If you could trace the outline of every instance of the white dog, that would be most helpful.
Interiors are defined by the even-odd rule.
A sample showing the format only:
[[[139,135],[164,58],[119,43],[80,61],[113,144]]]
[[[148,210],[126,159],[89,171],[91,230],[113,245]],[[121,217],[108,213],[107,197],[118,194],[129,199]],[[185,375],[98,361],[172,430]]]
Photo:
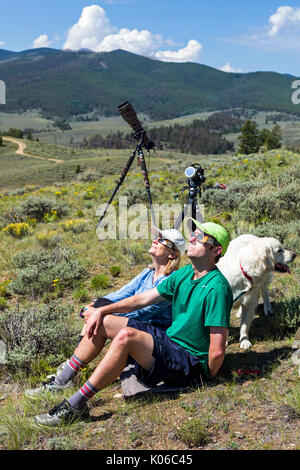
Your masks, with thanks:
[[[258,303],[261,291],[264,303],[264,313],[267,315],[272,312],[267,288],[271,281],[273,271],[288,273],[290,272],[287,264],[295,260],[296,254],[290,251],[283,249],[281,243],[277,240],[273,238],[260,238],[250,234],[246,234],[238,237],[231,241],[226,253],[218,262],[217,266],[227,279],[233,292],[234,306],[239,306],[237,316],[241,317],[240,332],[240,348],[247,349],[252,346],[248,338],[249,330]]]

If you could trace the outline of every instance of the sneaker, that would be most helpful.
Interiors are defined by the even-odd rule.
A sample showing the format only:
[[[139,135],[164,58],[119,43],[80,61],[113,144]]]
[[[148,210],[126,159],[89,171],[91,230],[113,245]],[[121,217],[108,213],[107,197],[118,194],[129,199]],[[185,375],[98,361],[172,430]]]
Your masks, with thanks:
[[[87,404],[80,410],[75,409],[69,404],[67,400],[65,400],[57,405],[46,414],[36,415],[35,420],[38,424],[48,426],[55,426],[67,423],[71,423],[80,420],[90,418],[89,410]]]
[[[56,374],[53,374],[47,375],[47,378],[57,377],[62,371],[68,363],[68,361],[65,361],[57,367]],[[74,385],[76,386],[78,385],[80,378],[80,371],[71,379],[73,383],[73,387]]]
[[[25,390],[25,396],[29,398],[36,399],[37,399],[44,393],[48,391],[54,393],[65,390],[66,389],[74,386],[73,382],[71,380],[67,382],[68,383],[64,385],[60,385],[55,382],[55,376],[51,376],[48,381],[42,382],[41,386],[33,389],[29,389]]]

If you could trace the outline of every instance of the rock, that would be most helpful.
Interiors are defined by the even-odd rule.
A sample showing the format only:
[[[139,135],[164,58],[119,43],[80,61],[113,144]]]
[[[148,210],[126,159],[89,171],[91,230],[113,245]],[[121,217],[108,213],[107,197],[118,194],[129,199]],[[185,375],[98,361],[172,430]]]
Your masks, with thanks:
[[[299,413],[292,407],[288,405],[283,405],[278,408],[278,409],[280,416],[286,421],[290,421],[295,420],[299,418]]]

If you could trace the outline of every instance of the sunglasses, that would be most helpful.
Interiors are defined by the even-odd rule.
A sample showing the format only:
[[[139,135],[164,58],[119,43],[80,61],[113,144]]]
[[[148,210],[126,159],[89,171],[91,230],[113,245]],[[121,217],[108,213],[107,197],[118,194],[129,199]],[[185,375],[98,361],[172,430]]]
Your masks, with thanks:
[[[164,238],[157,236],[152,239],[165,246],[166,246],[173,250],[176,250],[174,243]]]
[[[222,246],[218,243],[217,243],[215,239],[209,235],[205,234],[196,234],[195,232],[191,232],[191,233],[190,237],[193,238],[195,237],[198,242],[205,243],[209,244],[213,246]]]

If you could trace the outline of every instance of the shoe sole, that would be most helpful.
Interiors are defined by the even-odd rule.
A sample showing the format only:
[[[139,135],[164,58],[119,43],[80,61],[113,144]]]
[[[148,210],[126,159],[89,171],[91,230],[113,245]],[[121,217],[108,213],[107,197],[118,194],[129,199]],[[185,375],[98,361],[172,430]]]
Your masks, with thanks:
[[[51,423],[47,422],[39,421],[37,415],[34,419],[35,423],[39,425],[47,428],[51,428],[65,425],[65,426],[74,424],[75,423],[82,421],[88,421],[92,420],[90,414],[87,415],[75,416],[71,418],[67,418],[67,419],[62,418],[60,422]],[[46,415],[39,415],[42,416],[48,416]]]
[[[73,387],[73,385],[70,385],[70,386],[60,389],[46,390],[42,390],[38,392],[35,394],[31,394],[25,391],[24,395],[28,398],[35,400],[42,399],[40,398],[46,397],[50,395],[59,393],[69,389]]]

